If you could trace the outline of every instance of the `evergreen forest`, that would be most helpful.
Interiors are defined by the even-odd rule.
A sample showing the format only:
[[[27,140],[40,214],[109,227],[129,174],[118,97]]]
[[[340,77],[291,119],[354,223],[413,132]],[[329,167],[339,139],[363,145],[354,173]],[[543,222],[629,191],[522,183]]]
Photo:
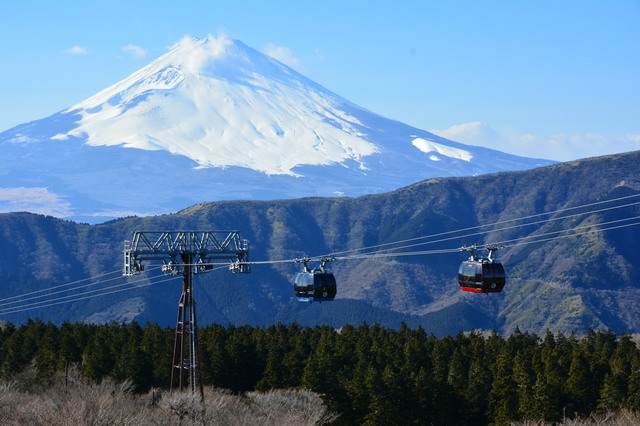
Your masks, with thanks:
[[[320,394],[329,411],[339,416],[332,423],[338,425],[366,424],[371,425],[404,424],[465,425],[505,424],[509,422],[552,422],[621,410],[640,411],[640,350],[630,335],[590,331],[583,336],[547,332],[544,336],[516,331],[507,337],[494,333],[474,332],[439,338],[419,328],[411,329],[405,323],[396,329],[365,324],[337,329],[327,326],[303,327],[295,323],[287,325],[278,324],[265,327],[209,324],[199,330],[203,384],[241,394],[254,391],[263,392],[280,389],[305,389]],[[30,320],[20,327],[5,323],[0,332],[0,379],[5,382],[20,380],[20,373],[29,368],[35,371],[34,381],[45,388],[53,376],[73,366],[85,380],[97,383],[106,380],[117,382],[131,381],[135,392],[140,394],[169,387],[171,359],[175,335],[172,327],[162,328],[156,324],[121,323],[95,324],[64,322],[60,326],[38,320]]]

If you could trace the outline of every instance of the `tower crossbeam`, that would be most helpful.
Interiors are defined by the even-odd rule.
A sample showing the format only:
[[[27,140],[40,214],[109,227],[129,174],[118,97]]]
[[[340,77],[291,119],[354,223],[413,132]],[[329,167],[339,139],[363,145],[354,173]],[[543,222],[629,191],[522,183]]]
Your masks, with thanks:
[[[162,271],[171,274],[182,274],[182,292],[178,305],[178,315],[175,335],[171,377],[171,389],[177,386],[182,392],[188,385],[193,393],[199,390],[201,399],[205,399],[201,377],[200,352],[193,285],[193,278],[195,274],[211,270],[213,261],[229,261],[229,271],[236,273],[250,273],[248,261],[249,249],[248,241],[241,238],[239,231],[135,231],[132,241],[125,241],[123,275],[128,276],[136,275],[144,269],[143,261],[158,261],[163,263]]]

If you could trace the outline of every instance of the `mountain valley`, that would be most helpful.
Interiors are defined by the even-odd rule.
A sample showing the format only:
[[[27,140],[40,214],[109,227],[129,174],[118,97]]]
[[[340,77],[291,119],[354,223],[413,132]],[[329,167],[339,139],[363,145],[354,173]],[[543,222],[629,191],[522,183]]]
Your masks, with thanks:
[[[181,281],[160,282],[152,270],[127,281],[121,277],[123,242],[140,230],[239,230],[251,243],[252,274],[235,275],[223,270],[197,276],[195,287],[200,323],[212,323],[261,325],[295,321],[303,325],[326,323],[338,327],[348,323],[374,322],[395,327],[403,321],[439,335],[474,329],[494,329],[508,334],[515,330],[581,332],[589,329],[639,332],[640,290],[633,278],[639,274],[638,257],[640,207],[636,197],[640,196],[640,151],[571,162],[529,170],[467,177],[429,179],[391,192],[357,197],[319,197],[265,201],[225,201],[200,203],[173,214],[144,217],[128,217],[92,226],[31,213],[0,213],[0,265],[2,276],[0,319],[19,323],[33,316],[52,321],[150,321],[173,326]],[[490,295],[468,294],[457,289],[457,267],[466,255],[455,251],[460,246],[491,243],[504,244],[497,256],[507,269],[508,283],[503,293]],[[301,304],[293,298],[292,277],[300,268],[292,259],[327,254],[339,258],[330,265],[339,283],[337,300],[330,303]],[[82,280],[93,277],[87,296],[70,296],[74,303],[56,298],[79,292],[62,293],[39,299],[13,298],[61,285]],[[28,304],[41,302],[45,307],[30,310]],[[99,278],[112,273],[109,283]]]

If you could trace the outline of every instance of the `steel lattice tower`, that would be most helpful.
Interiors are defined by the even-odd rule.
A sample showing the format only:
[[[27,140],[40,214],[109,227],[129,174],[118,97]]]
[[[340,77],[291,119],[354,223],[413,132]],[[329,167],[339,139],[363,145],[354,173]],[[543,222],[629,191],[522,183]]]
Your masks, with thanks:
[[[176,275],[182,273],[182,292],[178,305],[178,314],[175,335],[170,386],[172,390],[176,387],[182,392],[188,385],[194,394],[198,389],[202,400],[204,395],[201,373],[196,307],[193,291],[193,278],[195,274],[212,270],[213,266],[212,261],[223,260],[229,261],[229,271],[237,273],[250,273],[248,261],[248,241],[241,239],[238,231],[194,231],[146,232],[136,231],[131,242],[125,240],[123,275],[128,276],[137,274],[145,268],[141,261],[163,261],[162,269],[165,274]]]

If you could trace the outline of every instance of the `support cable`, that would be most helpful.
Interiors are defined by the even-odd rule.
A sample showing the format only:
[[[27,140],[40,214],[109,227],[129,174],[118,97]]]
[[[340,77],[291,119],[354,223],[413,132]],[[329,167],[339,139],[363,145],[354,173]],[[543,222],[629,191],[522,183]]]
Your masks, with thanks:
[[[10,302],[0,303],[0,307],[24,302],[30,300],[38,299],[48,297],[57,294],[73,291],[80,289],[103,284],[110,281],[121,280],[122,276],[116,277],[79,286],[69,289],[60,290],[39,295],[30,297],[24,298],[20,298],[21,296],[16,296],[12,297],[11,299],[19,298],[19,300],[15,300]],[[22,295],[24,296],[35,293],[34,292]],[[159,267],[155,268],[150,268],[150,270],[161,268]],[[47,289],[48,290],[60,287],[60,286]],[[45,290],[41,290],[38,292],[44,292]],[[121,275],[121,271],[119,271]],[[0,311],[4,309],[0,309]]]
[[[176,279],[179,276],[171,276],[171,277],[156,281],[127,288],[108,291],[101,293],[88,295],[81,297],[77,297],[71,300],[67,300],[57,301],[63,298],[46,301],[38,302],[38,306],[26,306],[10,308],[11,309],[0,310],[0,314],[8,314],[21,312],[33,309],[43,308],[88,299],[150,286]],[[561,235],[544,239],[531,241],[520,241],[531,237],[528,236],[517,239],[500,242],[500,244],[516,242],[505,247],[512,247],[572,237],[590,233],[598,233],[615,229],[620,229],[633,226],[639,226],[640,222],[625,224],[605,228],[587,229],[573,234]],[[433,254],[458,252],[460,249],[450,249],[448,250],[439,250],[419,252],[393,253],[381,253],[363,254],[343,257],[339,258],[344,260],[360,258],[388,257]],[[607,225],[627,220],[640,219],[640,215],[635,217],[623,219],[566,230],[562,230],[538,235],[537,237],[563,232],[574,231],[578,229],[592,227]],[[289,261],[279,260],[273,261],[250,262],[254,264],[263,264],[289,262]],[[219,264],[219,268],[214,268],[213,270],[225,269],[229,264]],[[113,286],[101,290],[107,290],[120,286]],[[81,293],[75,296],[81,296],[88,293]]]
[[[329,253],[335,256],[356,251],[366,250],[396,244],[400,244],[415,241],[422,239],[431,238],[450,234],[478,229],[537,217],[554,214],[563,212],[627,199],[636,197],[640,197],[640,193],[639,194],[622,197],[614,199],[591,203],[532,215],[519,218],[510,219],[494,222],[490,224],[476,226],[449,231],[392,242],[352,249],[339,252]],[[569,218],[586,214],[591,214],[621,208],[632,206],[640,204],[640,201],[606,208],[555,218],[551,218],[536,222],[530,223],[499,229],[490,230],[473,234],[470,235],[484,234],[490,232],[495,232],[516,227],[525,226],[542,223],[549,221]],[[435,242],[445,241],[455,238],[463,238],[463,236],[434,241]]]
[[[177,279],[176,275],[145,284],[141,284],[134,287],[125,288],[106,292],[103,293],[90,295],[82,297],[77,297],[72,300],[56,301],[61,299],[55,299],[49,303],[37,306],[26,306],[13,308],[9,310],[0,311],[0,314],[9,314],[21,312],[29,310],[54,306],[66,303],[75,302],[87,299],[104,296],[116,293],[133,290],[150,286]],[[46,302],[38,302],[42,304]]]
[[[105,291],[126,286],[130,286],[131,287],[114,291],[116,292],[125,291],[130,289],[132,290],[148,286],[150,284],[139,284],[132,286],[130,285],[146,281],[163,282],[167,280],[157,281],[158,278],[162,278],[164,276],[156,276],[158,277],[144,278],[133,281],[129,281],[124,283],[112,285],[104,288],[83,292],[75,294],[37,302],[33,302],[28,304],[0,309],[0,314],[12,313],[17,309],[23,310],[40,308],[41,307],[47,307],[49,302],[63,301],[59,303],[73,302],[78,300],[82,300],[88,297],[77,297],[97,293],[100,293],[92,297],[96,297],[102,295],[110,294],[113,292]],[[175,276],[171,276],[170,279],[176,278]]]
[[[640,197],[640,193],[623,197],[595,202],[517,218],[500,221],[485,225],[481,225],[397,241],[364,247],[333,253],[336,258],[341,260],[360,259],[371,257],[385,257],[450,253],[459,250],[457,249],[403,252],[389,252],[393,250],[402,250],[413,247],[481,235],[491,232],[498,232],[525,226],[547,223],[548,222],[638,205],[640,202],[636,202],[615,206],[527,223],[462,235],[396,247],[391,247],[371,253],[356,253],[346,256],[336,256],[338,255],[405,243],[440,236],[504,224],[593,206]],[[53,290],[72,286],[87,281],[122,272],[119,270],[51,287],[1,299],[1,306],[11,305],[48,296],[104,283],[114,279],[110,279],[96,282],[61,291],[51,292]],[[510,240],[501,243],[511,247],[545,241],[593,232],[597,232],[637,225],[638,224],[628,224],[609,228],[586,231],[575,234],[525,242],[520,241],[571,230],[562,230]],[[284,259],[282,260],[273,260],[246,262],[253,265],[287,263],[294,261],[294,259]],[[634,217],[589,226],[601,226],[638,218]],[[46,292],[50,293],[13,302],[8,301]],[[122,286],[118,285],[76,295],[88,294]],[[8,307],[0,310],[0,315],[10,310],[20,307]],[[211,263],[206,265],[219,265],[221,269],[229,265],[227,264]],[[132,288],[143,287],[147,285],[141,285]],[[47,302],[41,301],[30,305]],[[585,228],[581,227],[572,230]]]
[[[640,202],[630,204],[581,213],[538,221],[524,224],[510,226],[467,234],[458,236],[454,236],[446,238],[407,245],[397,247],[393,247],[381,250],[373,253],[387,252],[385,251],[404,249],[424,245],[460,239],[486,234],[490,232],[499,232],[531,225],[542,224],[558,220],[576,217],[587,214],[591,214],[629,206],[640,204]],[[445,233],[435,234],[430,236],[418,237],[415,239],[422,238],[426,238],[463,231],[459,231],[450,231]],[[393,244],[398,244],[399,242],[387,243],[388,245]],[[491,226],[489,225],[481,225],[484,226]],[[479,228],[480,226],[473,228]],[[350,256],[345,257],[349,258]]]
[[[611,221],[598,224],[586,225],[569,229],[561,230],[530,236],[523,237],[511,240],[506,240],[495,244],[504,245],[505,248],[531,244],[563,238],[567,238],[590,233],[598,233],[606,231],[640,225],[640,222],[601,228],[603,226],[626,221],[640,219],[640,216],[639,216]],[[565,232],[566,233],[573,231],[579,231],[574,233],[565,235],[559,235],[555,237],[547,238],[531,241],[520,241],[530,238],[536,238]],[[595,228],[593,229],[587,229],[589,228]],[[514,244],[508,244],[514,242]]]
[[[44,289],[30,292],[15,296],[5,298],[0,300],[2,302],[9,300],[26,296],[43,292],[76,284],[89,280],[100,278],[105,276],[112,275],[117,273],[121,275],[122,271],[120,270],[115,271],[91,277],[86,278],[68,283],[62,284]]]

